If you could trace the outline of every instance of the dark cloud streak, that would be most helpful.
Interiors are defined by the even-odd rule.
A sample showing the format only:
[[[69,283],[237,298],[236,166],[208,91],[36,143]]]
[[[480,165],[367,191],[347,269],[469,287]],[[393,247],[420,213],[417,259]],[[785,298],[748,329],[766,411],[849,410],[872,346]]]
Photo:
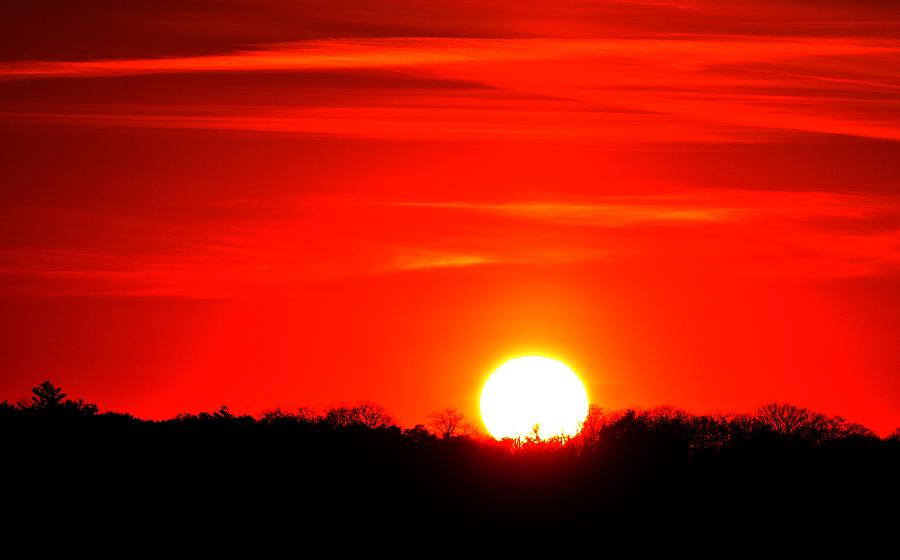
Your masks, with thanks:
[[[228,52],[257,44],[341,37],[625,37],[668,35],[783,35],[896,37],[900,31],[900,5],[890,1],[739,0],[735,1],[691,0],[667,2],[563,0],[551,3],[535,0],[448,0],[440,3],[415,0],[231,0],[223,3],[209,0],[87,0],[73,3],[62,0],[12,0],[4,2],[0,18],[0,60],[75,60],[199,55]]]

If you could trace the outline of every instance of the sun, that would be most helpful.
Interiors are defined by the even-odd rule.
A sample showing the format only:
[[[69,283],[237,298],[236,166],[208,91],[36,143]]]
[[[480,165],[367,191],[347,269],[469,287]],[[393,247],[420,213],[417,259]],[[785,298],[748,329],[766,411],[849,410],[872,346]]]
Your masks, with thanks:
[[[573,436],[578,433],[588,412],[588,398],[584,385],[576,374],[561,361],[541,356],[525,356],[509,360],[493,372],[483,387],[480,402],[481,413],[486,429],[495,438],[529,439],[537,436],[542,439],[558,436]]]

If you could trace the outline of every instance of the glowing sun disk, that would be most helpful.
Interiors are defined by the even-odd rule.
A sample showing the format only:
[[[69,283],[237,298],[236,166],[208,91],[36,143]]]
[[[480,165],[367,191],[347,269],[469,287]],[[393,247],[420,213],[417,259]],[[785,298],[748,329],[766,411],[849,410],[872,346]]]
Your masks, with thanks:
[[[507,361],[490,376],[482,390],[480,404],[483,421],[489,433],[497,439],[510,438],[531,438],[536,435],[543,439],[556,436],[572,436],[577,434],[588,412],[588,398],[583,383],[570,368],[558,360],[539,356],[524,356]]]

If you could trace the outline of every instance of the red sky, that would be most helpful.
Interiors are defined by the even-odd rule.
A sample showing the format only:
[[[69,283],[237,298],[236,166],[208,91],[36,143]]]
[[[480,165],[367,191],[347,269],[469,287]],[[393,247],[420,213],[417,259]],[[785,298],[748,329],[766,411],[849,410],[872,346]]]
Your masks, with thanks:
[[[484,1],[339,0],[4,2],[0,28],[0,239],[0,398],[16,400],[45,377],[107,408],[156,418],[227,405],[252,414],[271,407],[324,406],[366,399],[382,403],[405,425],[426,421],[428,412],[453,405],[477,417],[477,396],[485,376],[505,359],[526,353],[553,355],[569,363],[586,381],[591,401],[605,407],[676,405],[692,411],[749,411],[766,401],[783,400],[844,416],[885,433],[900,423],[900,6],[889,0]]]

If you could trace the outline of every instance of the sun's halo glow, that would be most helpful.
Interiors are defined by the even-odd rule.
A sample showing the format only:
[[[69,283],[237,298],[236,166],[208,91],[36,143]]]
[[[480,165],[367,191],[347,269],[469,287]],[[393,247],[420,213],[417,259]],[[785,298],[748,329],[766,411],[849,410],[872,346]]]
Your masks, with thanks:
[[[482,390],[480,402],[481,413],[486,429],[496,439],[510,438],[523,440],[537,437],[544,439],[559,436],[573,436],[578,433],[588,412],[588,397],[582,381],[568,366],[558,360],[541,356],[524,356],[507,361],[490,375]]]

